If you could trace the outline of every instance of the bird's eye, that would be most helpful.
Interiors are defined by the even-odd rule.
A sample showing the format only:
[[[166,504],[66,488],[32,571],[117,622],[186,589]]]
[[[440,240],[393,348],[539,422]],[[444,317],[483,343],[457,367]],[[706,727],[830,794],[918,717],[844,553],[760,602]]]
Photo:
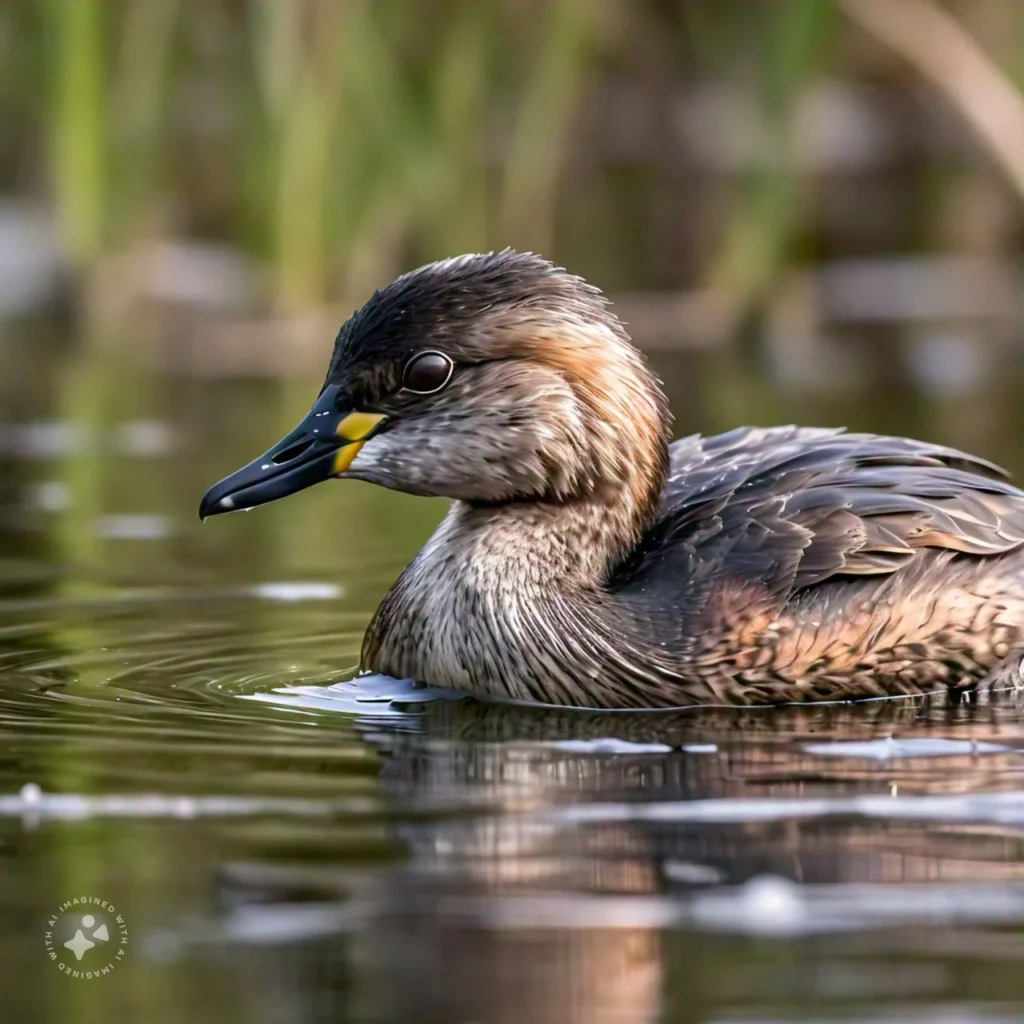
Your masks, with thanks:
[[[454,368],[452,361],[442,353],[434,351],[427,351],[414,356],[406,365],[403,376],[403,389],[419,394],[429,394],[439,391],[448,383]]]

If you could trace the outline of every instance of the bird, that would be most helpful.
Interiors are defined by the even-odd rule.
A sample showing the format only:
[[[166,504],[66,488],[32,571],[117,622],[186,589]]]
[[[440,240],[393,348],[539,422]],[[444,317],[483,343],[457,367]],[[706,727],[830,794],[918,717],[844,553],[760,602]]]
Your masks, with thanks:
[[[1024,642],[1024,495],[999,467],[978,457],[925,441],[820,427],[741,427],[719,435],[672,438],[671,416],[663,389],[600,289],[536,254],[507,250],[447,258],[408,272],[378,291],[339,329],[323,387],[307,417],[267,453],[208,489],[201,502],[200,517],[255,507],[331,478],[361,480],[411,494],[449,498],[447,515],[380,604],[365,633],[360,669],[487,699],[580,708],[643,709],[845,701],[932,692],[967,693],[1017,667]]]

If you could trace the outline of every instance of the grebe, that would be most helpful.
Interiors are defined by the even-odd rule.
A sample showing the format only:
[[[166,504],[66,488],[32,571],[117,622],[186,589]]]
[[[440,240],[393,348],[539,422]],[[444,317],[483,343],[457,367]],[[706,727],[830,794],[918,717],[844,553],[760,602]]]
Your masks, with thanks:
[[[995,465],[951,449],[907,439],[803,427],[741,428],[714,437],[691,436],[670,443],[670,414],[661,388],[597,288],[534,255],[508,251],[442,260],[406,274],[372,296],[340,329],[323,389],[305,421],[263,456],[214,485],[201,500],[202,517],[267,503],[331,477],[368,481],[400,491],[454,499],[450,512],[383,601],[366,631],[362,669],[482,696],[601,708],[648,708],[702,704],[753,704],[853,699],[972,687],[1024,644],[1024,496]]]

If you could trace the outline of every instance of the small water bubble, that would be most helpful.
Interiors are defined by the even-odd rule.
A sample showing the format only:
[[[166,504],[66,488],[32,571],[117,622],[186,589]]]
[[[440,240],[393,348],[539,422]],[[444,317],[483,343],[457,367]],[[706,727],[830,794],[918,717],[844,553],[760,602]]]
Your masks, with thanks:
[[[671,858],[664,862],[662,869],[665,877],[674,882],[695,885],[703,885],[720,883],[725,880],[725,875],[721,870],[713,865],[687,861]]]
[[[41,481],[35,489],[32,502],[37,508],[47,512],[58,512],[67,509],[71,503],[71,487],[63,481]]]
[[[157,515],[133,514],[100,516],[93,524],[93,531],[96,536],[106,539],[127,540],[154,540],[166,538],[172,532],[171,521],[168,517]]]
[[[195,800],[187,796],[182,796],[175,799],[172,806],[172,814],[176,817],[186,819],[195,818],[197,809]]]
[[[285,602],[297,602],[311,600],[332,600],[341,596],[343,590],[337,583],[315,582],[269,582],[256,585],[253,589],[253,595],[264,599]]]
[[[555,741],[551,746],[560,751],[574,753],[610,755],[648,754],[653,753],[661,754],[672,752],[672,747],[662,743],[639,743],[617,739],[612,737],[603,737],[592,739],[579,739]]]
[[[974,740],[957,740],[940,737],[911,737],[898,740],[891,736],[878,740],[836,740],[827,742],[805,744],[804,749],[809,753],[826,756],[863,758],[881,761],[904,758],[938,757],[1005,753],[1009,748],[1003,744]]]
[[[803,919],[805,908],[798,886],[789,880],[775,875],[765,875],[751,879],[743,888],[741,900],[744,913],[751,925],[760,930],[787,930]]]
[[[53,458],[78,453],[86,449],[90,440],[89,435],[79,423],[59,422],[39,422],[27,424],[20,428],[14,438],[14,446],[15,454],[28,458]]]
[[[25,784],[21,787],[20,794],[21,800],[26,804],[33,805],[37,805],[42,801],[43,793],[42,788],[36,783],[30,782]]]
[[[115,442],[120,451],[129,455],[143,457],[155,457],[167,454],[173,447],[173,433],[168,425],[158,421],[139,420],[126,422],[120,425],[115,434]]]

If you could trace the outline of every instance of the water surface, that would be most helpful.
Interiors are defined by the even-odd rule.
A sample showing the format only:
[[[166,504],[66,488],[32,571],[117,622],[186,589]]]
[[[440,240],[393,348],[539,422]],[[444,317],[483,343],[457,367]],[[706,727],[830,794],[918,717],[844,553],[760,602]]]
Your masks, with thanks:
[[[940,699],[801,709],[635,714],[572,713],[439,700],[353,700],[348,687],[363,630],[376,602],[443,513],[443,506],[354,485],[329,484],[275,506],[198,525],[194,509],[205,486],[273,442],[315,394],[315,381],[283,389],[258,380],[191,380],[141,371],[119,352],[41,364],[27,343],[14,353],[30,368],[0,395],[0,1020],[23,1022],[534,1022],[1019,1021],[1024,1015],[1024,711],[1016,694],[954,706]],[[65,978],[46,954],[47,921],[65,899],[106,899],[124,916],[128,951],[108,977]],[[857,426],[909,430],[1005,459],[1012,440],[922,402],[915,410],[859,407]],[[695,367],[666,368],[679,407],[704,418]],[[809,401],[785,418],[833,422],[842,411]],[[748,420],[780,421],[772,407],[749,410]]]

